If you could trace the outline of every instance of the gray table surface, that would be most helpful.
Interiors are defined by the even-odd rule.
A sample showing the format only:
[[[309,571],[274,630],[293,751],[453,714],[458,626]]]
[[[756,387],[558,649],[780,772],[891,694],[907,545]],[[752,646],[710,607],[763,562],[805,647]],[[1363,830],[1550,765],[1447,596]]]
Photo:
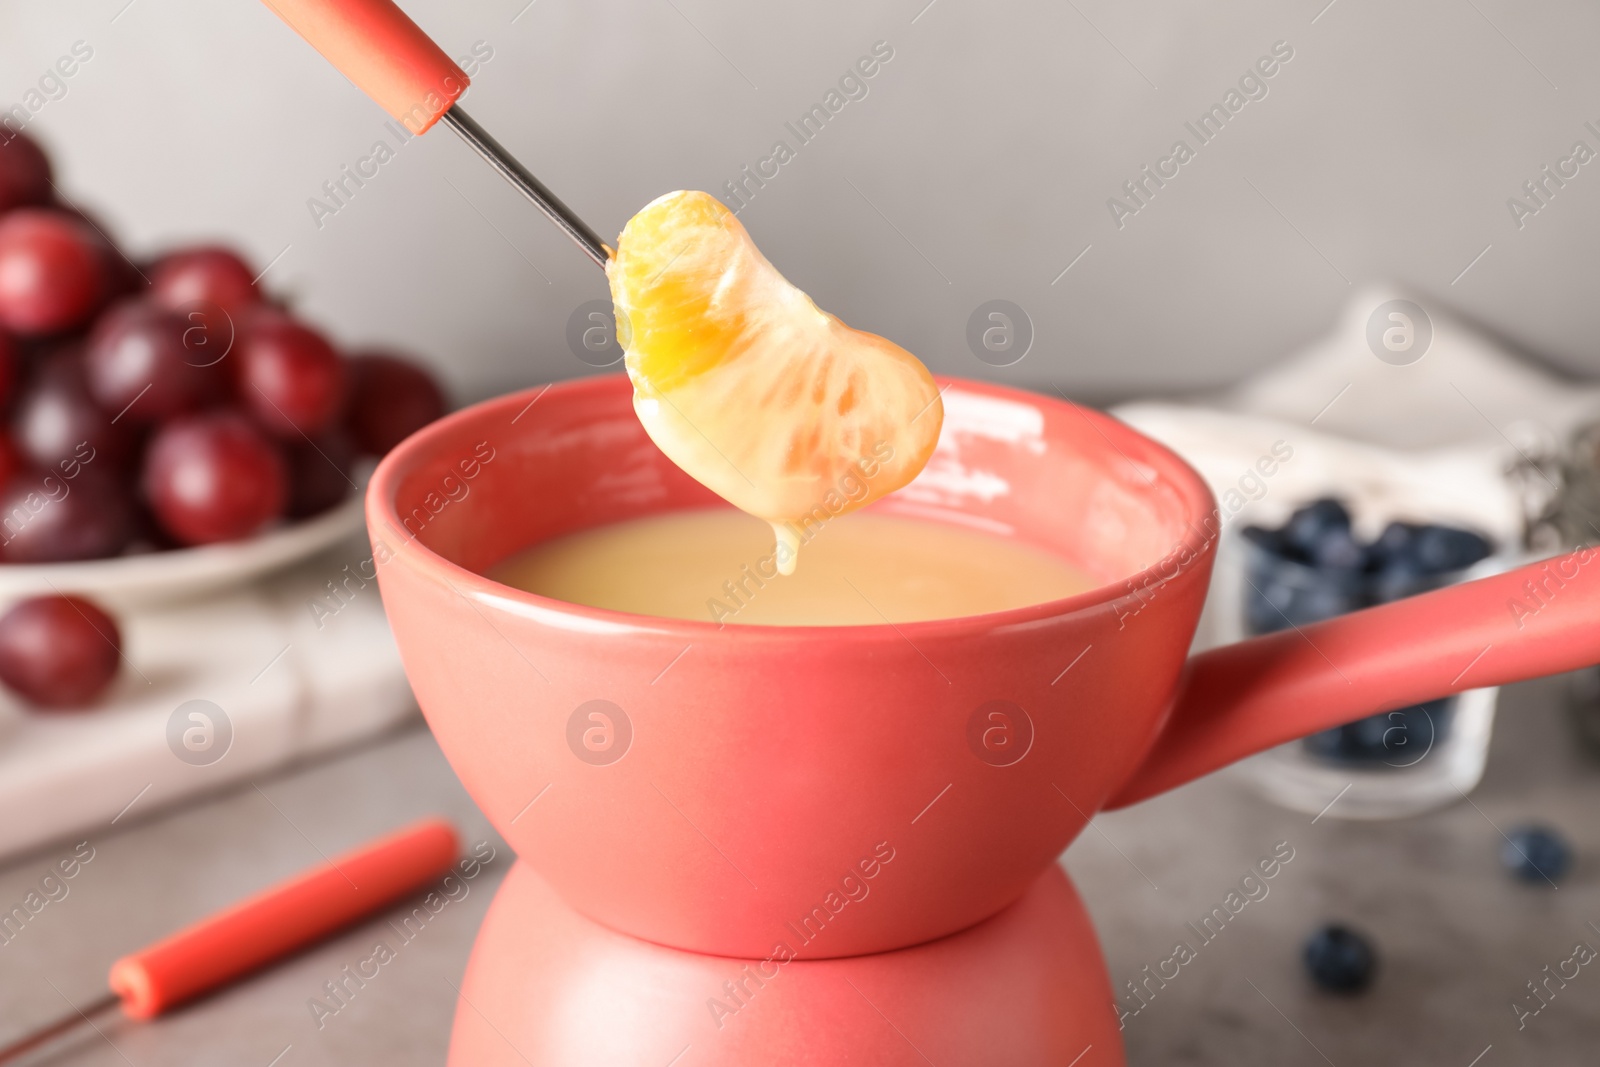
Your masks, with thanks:
[[[1132,1064],[1390,1064],[1493,1067],[1594,1063],[1600,1043],[1600,967],[1587,967],[1520,1031],[1510,1005],[1545,966],[1567,959],[1579,939],[1600,946],[1600,823],[1600,765],[1574,745],[1560,709],[1561,679],[1549,679],[1505,691],[1488,774],[1471,801],[1419,818],[1381,824],[1318,820],[1265,805],[1227,771],[1132,809],[1100,817],[1063,858],[1094,914],[1117,986],[1170,954],[1186,923],[1212,909],[1253,862],[1284,840],[1297,851],[1265,898],[1252,904],[1126,1027],[1127,1056]],[[159,1022],[137,1025],[112,1014],[30,1062],[58,1065],[191,1065],[440,1064],[445,1056],[458,984],[481,917],[511,857],[466,796],[426,731],[416,728],[173,811],[139,813],[0,867],[0,903],[9,909],[81,838],[95,850],[62,899],[48,904],[0,952],[0,1042],[103,992],[107,961],[215,907],[412,818],[439,811],[457,821],[467,842],[490,840],[500,853],[464,899],[449,906],[337,1014],[317,1023],[307,1004],[344,966],[365,958],[384,921],[380,918]],[[1327,918],[1350,921],[1371,933],[1382,951],[1382,975],[1369,995],[1346,1000],[1316,993],[1302,975],[1298,950],[1306,931]],[[1555,823],[1577,845],[1580,860],[1556,890],[1517,884],[1498,867],[1499,831],[1529,818]]]

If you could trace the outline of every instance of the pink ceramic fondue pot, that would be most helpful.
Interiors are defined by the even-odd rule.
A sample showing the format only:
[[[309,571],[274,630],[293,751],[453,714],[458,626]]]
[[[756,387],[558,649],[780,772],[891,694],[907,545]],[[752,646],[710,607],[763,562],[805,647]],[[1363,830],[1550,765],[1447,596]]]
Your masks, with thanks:
[[[1205,483],[1174,454],[1110,417],[1036,394],[951,380],[939,451],[918,481],[876,505],[880,510],[1007,533],[1057,553],[1101,583],[1086,594],[1003,613],[890,626],[752,627],[638,616],[557,602],[482,578],[490,566],[539,540],[642,515],[718,502],[655,449],[631,411],[629,382],[620,375],[566,383],[484,402],[424,429],[386,457],[368,489],[368,518],[383,596],[412,686],[446,756],[498,830],[568,907],[607,929],[685,951],[757,959],[783,948],[801,960],[886,952],[949,935],[987,919],[1021,898],[1096,812],[1167,789],[1268,746],[1378,711],[1600,661],[1600,582],[1585,553],[1213,651],[1186,662],[1217,542],[1218,514]],[[1549,591],[1539,612],[1517,618],[1505,606],[1528,580]]]

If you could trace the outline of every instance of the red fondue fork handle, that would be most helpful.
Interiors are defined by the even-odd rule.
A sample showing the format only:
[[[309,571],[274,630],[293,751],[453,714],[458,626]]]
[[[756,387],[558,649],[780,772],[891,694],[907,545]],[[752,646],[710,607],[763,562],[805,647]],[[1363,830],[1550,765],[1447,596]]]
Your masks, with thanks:
[[[416,134],[425,133],[466,90],[470,80],[457,64],[390,0],[264,0],[266,5],[389,114]]]
[[[575,242],[594,263],[604,268],[613,251],[599,236],[456,103],[471,82],[462,69],[391,0],[263,0],[268,7],[392,117],[420,136],[440,121],[454,130],[466,143]]]
[[[121,997],[126,1015],[147,1019],[313,942],[413,892],[444,873],[454,861],[460,848],[455,830],[444,820],[427,818],[280,883],[114,963],[110,972],[110,988]]]
[[[1258,637],[1202,653],[1189,661],[1170,718],[1144,761],[1105,807],[1126,806],[1177,786],[1264,749],[1371,714],[1413,705],[1470,689],[1494,686],[1600,664],[1600,549],[1585,548],[1568,555],[1306,626]]]

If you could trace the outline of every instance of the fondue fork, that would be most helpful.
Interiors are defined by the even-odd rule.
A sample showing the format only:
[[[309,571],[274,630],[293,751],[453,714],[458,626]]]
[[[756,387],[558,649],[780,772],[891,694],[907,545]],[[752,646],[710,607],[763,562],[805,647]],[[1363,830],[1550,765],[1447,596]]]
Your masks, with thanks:
[[[128,1018],[147,1020],[220,987],[326,937],[414,893],[452,869],[460,849],[457,834],[446,821],[431,817],[361,846],[266,889],[118,961],[111,967],[109,992],[0,1047],[0,1063],[9,1063],[85,1023],[96,1026],[92,1019],[120,1005]]]
[[[263,0],[276,14],[395,119],[419,136],[441,120],[560,229],[602,270],[615,253],[596,233],[456,103],[471,81],[458,65],[390,0]]]

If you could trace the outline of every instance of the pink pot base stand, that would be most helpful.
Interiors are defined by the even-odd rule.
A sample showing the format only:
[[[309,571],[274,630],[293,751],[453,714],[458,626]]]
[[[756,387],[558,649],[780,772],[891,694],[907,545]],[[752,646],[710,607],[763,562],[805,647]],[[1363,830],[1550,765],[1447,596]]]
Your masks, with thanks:
[[[530,866],[520,861],[507,876],[483,924],[460,991],[449,1060],[452,1067],[667,1067],[817,1067],[856,1063],[878,1067],[990,1064],[1115,1067],[1123,1062],[1118,1021],[1096,938],[1076,891],[1058,866],[1046,871],[1017,903],[970,929],[923,945],[872,955],[823,960],[739,959],[682,952],[613,932],[570,910]],[[875,901],[870,894],[837,915],[839,924],[868,920]]]

